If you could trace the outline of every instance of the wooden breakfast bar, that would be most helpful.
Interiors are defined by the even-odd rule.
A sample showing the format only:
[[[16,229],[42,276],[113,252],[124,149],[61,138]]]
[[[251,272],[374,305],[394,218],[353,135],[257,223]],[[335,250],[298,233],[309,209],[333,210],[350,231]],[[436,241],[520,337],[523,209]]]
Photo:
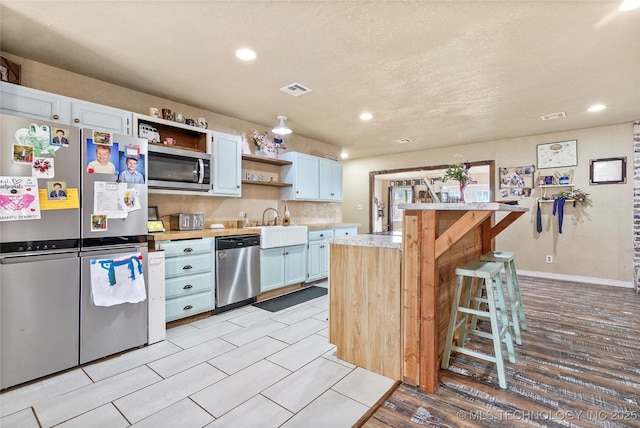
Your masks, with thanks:
[[[527,211],[524,207],[495,203],[421,203],[417,204],[399,204],[404,211],[401,245],[397,241],[398,237],[379,235],[363,235],[330,239],[329,302],[329,341],[337,346],[338,358],[391,378],[415,385],[428,392],[435,392],[438,384],[438,372],[442,356],[456,280],[455,269],[470,260],[477,260],[483,254],[494,249],[494,238]],[[497,224],[494,216],[503,211],[505,215]]]

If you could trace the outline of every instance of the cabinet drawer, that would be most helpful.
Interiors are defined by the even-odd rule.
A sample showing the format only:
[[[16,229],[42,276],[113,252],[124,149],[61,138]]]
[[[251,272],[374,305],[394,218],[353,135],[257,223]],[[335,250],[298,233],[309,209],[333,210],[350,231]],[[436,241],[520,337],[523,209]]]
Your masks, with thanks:
[[[357,227],[349,227],[345,228],[340,228],[334,229],[335,235],[335,237],[352,236],[357,235]]]
[[[165,262],[165,274],[166,278],[184,275],[190,275],[199,273],[212,272],[213,270],[213,258],[212,254],[200,254],[200,255],[177,257],[167,258]]]
[[[321,240],[334,237],[334,231],[330,229],[326,230],[319,230],[309,231],[308,234],[308,239],[309,241],[316,240]]]
[[[181,297],[169,300],[166,303],[166,320],[170,321],[209,311],[213,310],[213,292],[212,291]]]
[[[165,280],[166,294],[166,299],[184,296],[207,291],[213,291],[213,275],[210,271],[209,273],[194,275],[181,276]]]
[[[197,240],[175,241],[163,241],[158,244],[159,249],[165,250],[165,257],[169,258],[170,257],[213,252],[213,240],[209,239],[195,239]]]

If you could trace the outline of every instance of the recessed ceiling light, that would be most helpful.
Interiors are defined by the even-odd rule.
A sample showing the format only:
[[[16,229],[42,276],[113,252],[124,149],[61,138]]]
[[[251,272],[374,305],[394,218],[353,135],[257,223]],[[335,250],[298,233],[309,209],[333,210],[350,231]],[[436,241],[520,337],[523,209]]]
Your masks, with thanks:
[[[360,114],[359,118],[364,121],[369,120],[371,120],[373,117],[372,113],[364,112]]]
[[[607,106],[599,104],[589,107],[588,110],[590,112],[595,112],[603,110],[607,108]]]
[[[341,154],[341,158],[344,159],[348,158],[348,153],[344,151],[342,151]]]
[[[242,49],[238,49],[235,53],[236,57],[242,60],[248,61],[253,60],[257,57],[256,53],[252,50],[247,48],[243,48]]]
[[[622,11],[628,11],[640,8],[640,0],[624,0],[622,4],[619,6],[619,10]]]

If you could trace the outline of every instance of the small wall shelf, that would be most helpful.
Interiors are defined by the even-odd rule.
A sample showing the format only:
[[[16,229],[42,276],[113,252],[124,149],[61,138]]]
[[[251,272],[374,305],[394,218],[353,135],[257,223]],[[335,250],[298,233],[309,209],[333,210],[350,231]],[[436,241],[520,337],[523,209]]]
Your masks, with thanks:
[[[286,165],[291,165],[293,162],[281,159],[266,157],[252,155],[244,154],[242,156],[242,160],[268,164],[283,166]],[[254,182],[248,182],[251,183],[256,183]]]
[[[291,183],[276,182],[266,181],[258,181],[246,180],[242,180],[242,184],[258,185],[276,187],[292,187]]]

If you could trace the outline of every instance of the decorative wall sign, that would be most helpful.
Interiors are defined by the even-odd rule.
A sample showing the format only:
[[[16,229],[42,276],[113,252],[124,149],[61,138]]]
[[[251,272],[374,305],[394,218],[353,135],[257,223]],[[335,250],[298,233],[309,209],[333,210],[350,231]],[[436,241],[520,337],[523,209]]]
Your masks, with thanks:
[[[13,62],[3,57],[0,57],[0,80],[7,82],[16,84],[21,85],[21,65]]]
[[[590,160],[589,172],[590,174],[590,184],[609,184],[626,183],[626,157],[620,157],[618,158],[609,158]]]
[[[577,140],[569,140],[571,141],[566,141],[537,145],[537,165],[538,169],[564,167],[573,166],[577,165]]]

